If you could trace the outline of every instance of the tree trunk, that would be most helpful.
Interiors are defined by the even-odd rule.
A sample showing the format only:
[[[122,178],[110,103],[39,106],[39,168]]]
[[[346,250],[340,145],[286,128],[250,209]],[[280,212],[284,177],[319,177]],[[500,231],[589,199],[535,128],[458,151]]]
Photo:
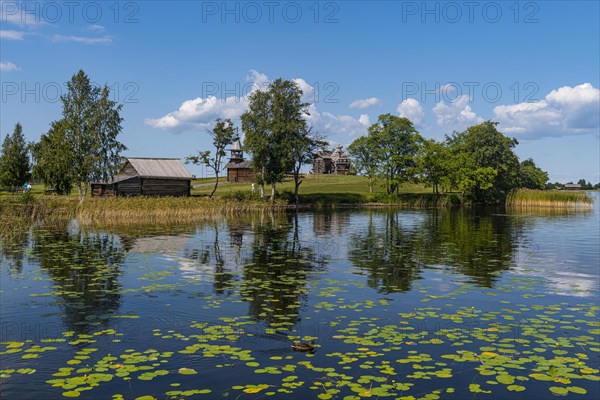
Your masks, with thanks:
[[[276,184],[274,183],[272,183],[271,198],[271,202],[274,202],[275,200]]]
[[[298,178],[295,182],[295,201],[296,207],[299,203],[299,186],[301,185],[302,181],[301,182]]]
[[[295,193],[295,201],[296,207],[299,203],[299,187],[302,182],[300,179],[300,170],[301,169],[297,168],[296,169],[294,172]]]
[[[369,193],[372,194],[373,192],[373,187],[372,180],[373,182],[372,176],[369,176]]]
[[[83,202],[83,192],[81,182],[78,182],[77,186],[78,188],[78,193],[80,202]]]
[[[262,168],[261,185],[261,200],[263,200],[264,202],[265,196],[265,182],[264,184],[265,179],[265,175],[266,171],[265,167]]]
[[[216,178],[215,184],[211,193],[210,194],[209,198],[213,198],[214,193],[216,192],[219,181],[219,178],[217,170],[215,168],[215,172]]]

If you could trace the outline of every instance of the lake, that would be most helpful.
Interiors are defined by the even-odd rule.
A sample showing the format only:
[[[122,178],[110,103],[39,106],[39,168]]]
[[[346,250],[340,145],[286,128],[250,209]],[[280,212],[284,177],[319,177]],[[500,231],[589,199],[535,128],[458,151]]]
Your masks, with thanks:
[[[82,227],[72,220],[33,226],[27,234],[2,243],[0,278],[0,387],[2,399],[259,399],[331,399],[394,398],[455,399],[476,398],[505,399],[600,398],[600,345],[599,298],[600,199],[596,191],[594,210],[584,212],[507,211],[500,209],[413,210],[381,209],[272,213],[268,211],[196,224],[164,227]],[[292,351],[292,342],[316,341],[311,352]]]

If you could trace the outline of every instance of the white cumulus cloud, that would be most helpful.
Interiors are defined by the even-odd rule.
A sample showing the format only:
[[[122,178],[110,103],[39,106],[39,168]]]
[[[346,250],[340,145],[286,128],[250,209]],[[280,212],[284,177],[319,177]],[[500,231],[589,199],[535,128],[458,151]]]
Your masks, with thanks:
[[[468,95],[464,95],[457,97],[452,103],[438,102],[433,108],[433,112],[436,116],[437,123],[446,131],[450,132],[455,131],[462,131],[470,126],[478,124],[484,121],[483,118],[479,117],[471,108],[469,104],[470,100]]]
[[[349,107],[352,108],[361,109],[365,109],[374,106],[378,106],[382,104],[381,100],[375,97],[370,97],[372,98],[363,99],[359,99],[355,100],[351,103]]]
[[[22,69],[18,67],[18,66],[11,62],[0,62],[0,71],[4,72],[19,71]]]
[[[23,40],[24,37],[26,33],[22,31],[8,30],[0,30],[0,39],[5,40]]]
[[[413,98],[409,98],[398,104],[397,111],[400,117],[408,118],[414,125],[421,125],[423,121],[424,115],[423,107],[419,101]]]
[[[591,83],[585,83],[574,87],[566,86],[553,90],[541,101],[534,103],[521,103],[510,105],[501,105],[494,108],[495,119],[499,122],[499,127],[504,133],[525,139],[535,139],[547,137],[554,137],[578,134],[598,133],[600,129],[600,90],[593,87]]]
[[[368,115],[366,114],[361,114],[358,120],[363,125],[368,127],[370,124],[370,119]]]
[[[250,83],[251,89],[246,93],[240,93],[240,96],[232,96],[221,99],[215,96],[200,97],[184,101],[177,110],[155,119],[150,118],[145,120],[146,125],[156,128],[176,132],[205,130],[211,126],[216,118],[229,118],[239,124],[239,118],[248,108],[248,96],[256,90],[265,89],[270,81],[266,75],[252,69],[247,79]],[[315,134],[324,135],[348,135],[352,136],[366,133],[369,122],[369,115],[361,115],[359,119],[346,115],[336,115],[332,113],[319,111],[315,103],[315,88],[300,77],[292,80],[299,85],[303,92],[302,101],[310,104],[308,111],[310,113],[305,118]]]
[[[66,35],[54,34],[51,38],[52,41],[57,42],[72,42],[86,44],[108,44],[112,43],[112,39],[110,36],[94,37],[86,37],[82,36]]]

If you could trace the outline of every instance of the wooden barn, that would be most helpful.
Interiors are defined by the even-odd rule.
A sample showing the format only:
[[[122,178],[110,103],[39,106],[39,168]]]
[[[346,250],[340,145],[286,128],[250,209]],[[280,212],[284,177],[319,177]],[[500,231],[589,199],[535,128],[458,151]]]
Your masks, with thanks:
[[[127,158],[119,173],[109,182],[92,183],[91,192],[93,197],[128,196],[190,196],[192,176],[182,162],[176,158]]]
[[[253,164],[252,160],[245,160],[243,156],[243,149],[239,138],[237,138],[234,143],[231,149],[231,156],[228,163],[224,166],[227,170],[227,182],[234,183],[254,183],[256,178],[253,168]]]

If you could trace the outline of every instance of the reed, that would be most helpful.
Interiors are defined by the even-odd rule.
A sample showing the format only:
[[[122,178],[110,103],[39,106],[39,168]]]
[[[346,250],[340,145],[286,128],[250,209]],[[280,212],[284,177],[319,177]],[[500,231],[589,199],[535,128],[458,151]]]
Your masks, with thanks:
[[[204,197],[173,198],[169,197],[135,197],[121,198],[90,198],[80,205],[77,211],[77,220],[84,225],[111,225],[154,224],[170,224],[203,221],[225,216],[231,216],[259,210],[284,210],[290,207],[280,202],[273,203],[260,201],[211,199]]]
[[[591,209],[593,205],[593,199],[588,193],[580,191],[550,190],[538,190],[520,189],[513,192],[507,197],[506,206],[513,208],[540,208],[585,209]]]

